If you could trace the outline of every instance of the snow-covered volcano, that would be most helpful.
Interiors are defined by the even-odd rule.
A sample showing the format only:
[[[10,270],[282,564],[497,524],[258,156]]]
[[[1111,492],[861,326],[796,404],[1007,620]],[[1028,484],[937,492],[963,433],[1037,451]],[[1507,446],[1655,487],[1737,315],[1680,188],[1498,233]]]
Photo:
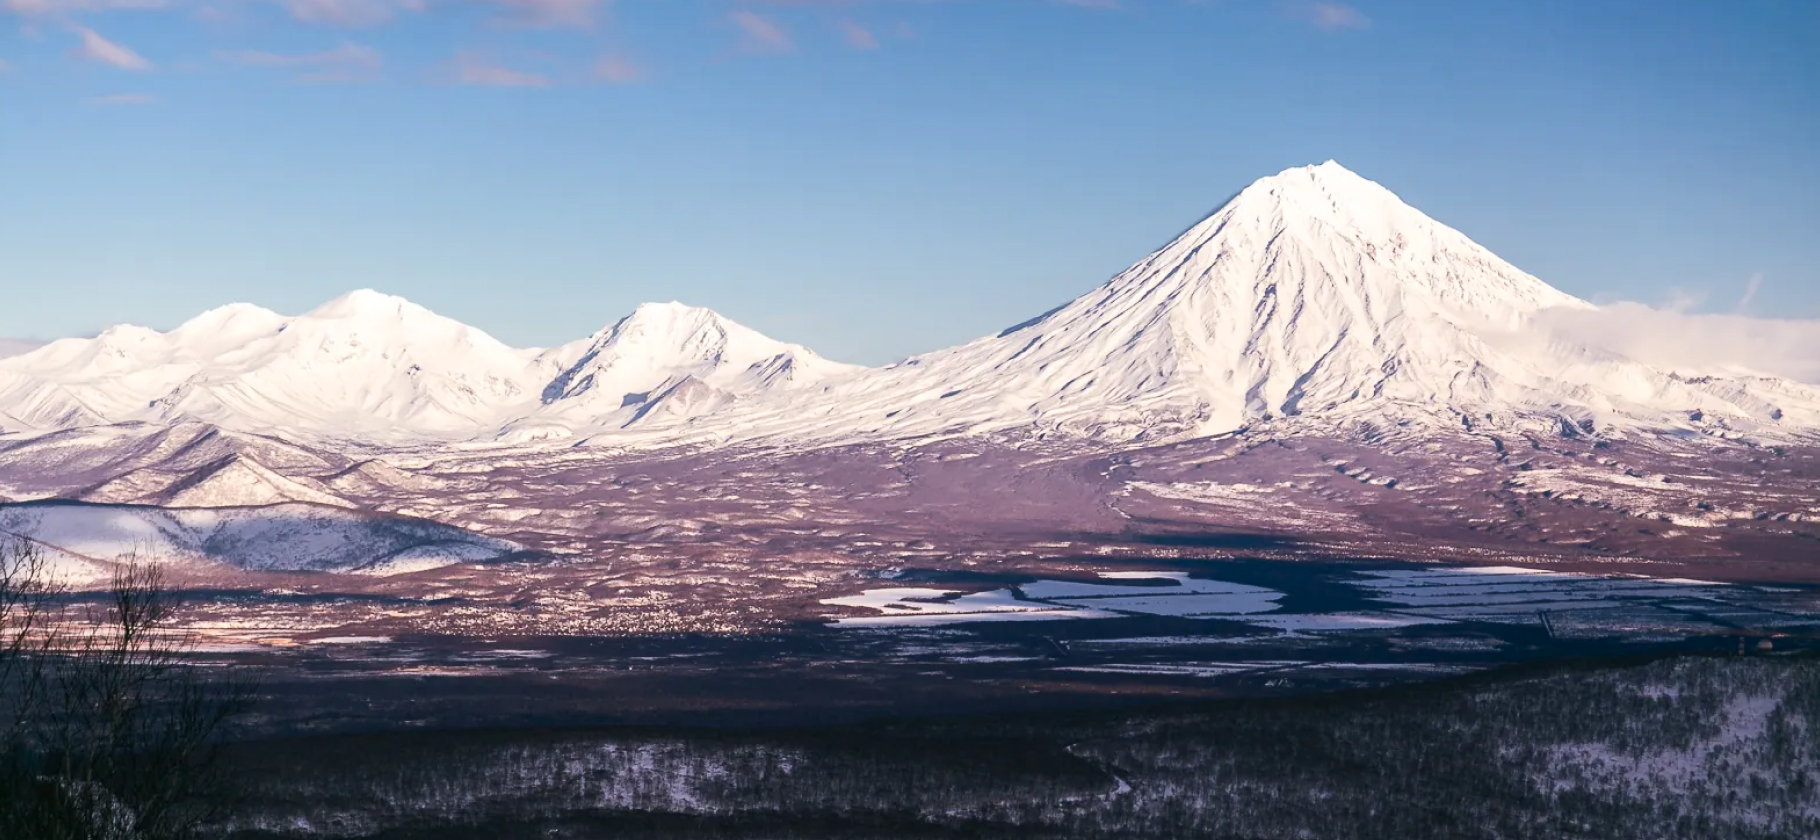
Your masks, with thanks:
[[[1374,408],[1468,423],[1540,418],[1584,429],[1627,419],[1660,424],[1726,421],[1762,425],[1813,425],[1820,420],[1820,398],[1807,387],[1768,378],[1686,378],[1537,332],[1539,312],[1591,309],[1592,305],[1546,285],[1335,162],[1260,179],[1177,238],[1098,288],[1037,319],[966,345],[915,357],[866,377],[837,384],[811,405],[798,402],[777,417],[742,417],[742,426],[780,435],[889,437],[1033,427],[1114,439],[1224,432],[1276,417],[1343,415]]]
[[[296,319],[242,304],[211,311],[169,333],[119,326],[94,339],[61,341],[0,362],[0,429],[52,429],[130,421],[202,421],[227,428],[379,443],[440,439],[521,442],[558,438],[636,446],[773,440],[812,444],[1030,429],[1116,441],[1226,432],[1268,420],[1430,419],[1455,427],[1539,422],[1573,434],[1630,426],[1739,431],[1820,429],[1820,394],[1808,386],[1740,370],[1689,371],[1593,349],[1550,328],[1560,313],[1598,313],[1594,306],[1552,288],[1335,162],[1262,178],[1157,251],[1096,289],[1037,319],[976,341],[871,371],[829,362],[803,347],[772,340],[706,309],[651,303],[586,339],[548,350],[520,350],[396,297],[357,291]]]

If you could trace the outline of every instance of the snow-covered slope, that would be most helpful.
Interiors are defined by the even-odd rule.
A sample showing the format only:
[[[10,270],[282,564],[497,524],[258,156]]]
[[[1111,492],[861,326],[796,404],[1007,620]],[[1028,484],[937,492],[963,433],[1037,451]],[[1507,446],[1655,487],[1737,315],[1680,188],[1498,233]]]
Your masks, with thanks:
[[[439,439],[491,439],[508,425],[517,436],[680,420],[762,390],[790,387],[848,370],[797,346],[774,341],[711,312],[675,304],[648,305],[592,338],[547,351],[512,349],[480,331],[396,297],[363,290],[347,294],[303,316],[288,318],[255,306],[235,304],[206,312],[167,334],[131,325],[111,328],[93,339],[66,339],[0,362],[0,431],[65,429],[125,422],[203,422],[224,428],[381,443]]]
[[[217,563],[250,570],[353,572],[367,574],[395,574],[457,563],[495,560],[522,550],[516,543],[477,535],[452,526],[412,518],[354,512],[335,507],[293,503],[257,507],[180,509],[71,502],[39,502],[0,506],[0,533],[29,538],[55,553],[102,566],[131,557],[151,563]]]
[[[310,480],[283,476],[245,455],[235,453],[188,472],[174,472],[157,469],[134,470],[81,493],[79,497],[84,501],[129,504],[153,504],[171,507],[240,507],[299,502],[338,507],[355,507],[352,503],[333,494]]]
[[[543,388],[540,408],[510,423],[505,437],[519,440],[635,426],[648,428],[682,421],[721,409],[746,396],[782,391],[861,370],[857,367],[828,361],[807,348],[777,341],[729,320],[711,310],[671,302],[643,304],[629,316],[584,340],[552,350],[542,356],[545,364],[559,371]]]
[[[197,422],[166,425],[129,423],[0,438],[0,495],[13,499],[82,498],[104,487],[120,496],[106,501],[141,501],[140,495],[160,492],[176,481],[237,456],[252,459],[261,466],[284,475],[319,475],[345,468],[349,462],[341,456],[269,437],[228,431]]]
[[[1335,417],[1373,410],[1439,418],[1452,424],[1541,418],[1582,429],[1629,421],[1666,425],[1724,422],[1760,427],[1820,425],[1820,398],[1812,388],[1769,378],[1702,378],[1677,375],[1535,332],[1536,315],[1549,310],[1593,308],[1512,266],[1465,237],[1404,203],[1385,188],[1330,162],[1262,178],[1168,244],[1100,287],[1037,319],[966,345],[913,358],[866,377],[836,383],[818,398],[723,422],[697,421],[707,435],[733,439],[756,434],[828,439],[878,438],[1032,427],[1113,439],[1230,431],[1271,417]]]
[[[527,399],[533,359],[476,330],[394,297],[359,290],[297,318],[287,318],[254,306],[238,304],[208,311],[167,334],[135,326],[112,327],[94,339],[65,339],[25,355],[0,361],[0,405],[25,422],[52,428],[132,420],[159,422],[193,420],[242,429],[298,429],[347,438],[386,439],[400,432],[469,435],[493,421],[500,406]]]

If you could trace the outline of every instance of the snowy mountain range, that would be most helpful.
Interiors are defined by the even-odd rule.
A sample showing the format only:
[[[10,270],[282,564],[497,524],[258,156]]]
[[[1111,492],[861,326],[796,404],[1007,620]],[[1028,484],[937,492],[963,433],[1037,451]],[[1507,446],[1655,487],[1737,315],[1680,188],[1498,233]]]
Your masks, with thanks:
[[[587,338],[551,349],[518,349],[399,298],[359,290],[295,318],[241,303],[209,311],[167,333],[121,325],[90,339],[66,339],[0,361],[0,431],[25,435],[104,424],[199,422],[238,431],[384,446],[440,440],[522,443],[548,439],[636,446],[787,440],[806,444],[1019,431],[1119,441],[1216,434],[1276,420],[1322,421],[1378,416],[1427,419],[1451,425],[1541,423],[1575,435],[1641,426],[1732,433],[1807,433],[1820,428],[1820,392],[1811,386],[1746,371],[1685,371],[1596,349],[1546,329],[1542,313],[1595,308],[1544,283],[1406,204],[1385,188],[1330,162],[1262,178],[1168,244],[1096,289],[1038,318],[977,341],[872,370],[831,362],[804,347],[773,340],[704,308],[651,303]]]
[[[232,429],[384,444],[439,439],[533,438],[577,431],[654,425],[696,416],[758,393],[788,390],[854,369],[822,359],[806,348],[774,341],[709,311],[677,304],[649,304],[587,339],[548,349],[512,349],[483,332],[393,296],[362,289],[291,318],[248,304],[234,304],[203,313],[166,334],[135,326],[112,327],[93,339],[66,339],[0,362],[0,424],[7,432],[52,430],[120,423],[202,422]]]

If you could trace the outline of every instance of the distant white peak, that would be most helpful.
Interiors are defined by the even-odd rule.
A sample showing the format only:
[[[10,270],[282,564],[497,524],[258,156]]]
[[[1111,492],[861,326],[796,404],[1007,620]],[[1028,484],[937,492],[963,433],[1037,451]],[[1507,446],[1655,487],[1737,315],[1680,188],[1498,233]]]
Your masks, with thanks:
[[[174,332],[183,332],[232,328],[256,325],[261,327],[277,325],[286,320],[285,316],[251,303],[230,303],[203,312],[183,323]]]
[[[647,317],[670,316],[692,313],[699,313],[711,315],[718,314],[707,308],[688,305],[678,301],[673,300],[668,302],[652,301],[644,302],[638,305],[630,317]]]
[[[190,319],[168,335],[188,347],[198,348],[206,346],[219,350],[225,350],[282,329],[288,320],[285,316],[252,304],[234,303],[206,311]]]
[[[650,346],[684,354],[712,353],[723,347],[730,338],[745,338],[751,331],[727,319],[714,310],[672,302],[641,304],[629,315],[605,330],[600,336],[601,341],[614,345]],[[754,333],[751,338],[763,338]]]
[[[97,335],[97,339],[107,344],[114,345],[144,343],[161,339],[163,334],[150,328],[132,324],[119,324],[108,327]]]
[[[87,355],[90,359],[112,359],[109,365],[129,364],[135,361],[153,358],[161,358],[169,351],[169,340],[166,335],[150,328],[129,324],[121,324],[106,328],[91,342],[67,339],[53,344],[60,352],[68,348]]]
[[[620,321],[615,327],[642,327],[652,329],[696,328],[725,325],[731,323],[717,312],[711,309],[692,306],[675,301],[665,302],[648,302],[640,304],[632,313]]]
[[[369,289],[359,289],[340,296],[310,311],[306,317],[322,319],[371,319],[434,316],[430,310],[413,303],[402,297],[386,294]]]
[[[489,355],[484,364],[509,367],[525,365],[531,355],[509,347],[485,332],[397,296],[363,289],[345,294],[288,323],[287,334],[300,328],[305,335],[316,337],[329,336],[334,341],[361,344],[374,342],[408,345],[430,354],[447,354],[452,346],[479,350]],[[458,364],[452,357],[445,361]],[[482,361],[470,358],[469,363]],[[428,357],[418,356],[420,362]]]

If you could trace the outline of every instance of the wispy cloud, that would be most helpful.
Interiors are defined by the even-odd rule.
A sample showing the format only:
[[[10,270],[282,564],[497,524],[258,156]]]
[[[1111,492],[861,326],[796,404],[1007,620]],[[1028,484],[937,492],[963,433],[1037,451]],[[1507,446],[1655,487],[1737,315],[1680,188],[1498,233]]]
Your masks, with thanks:
[[[401,11],[423,11],[426,7],[425,0],[280,0],[293,17],[300,21],[315,24],[344,27],[361,27],[374,26],[390,21]]]
[[[155,104],[161,100],[155,95],[140,93],[123,93],[89,98],[88,103],[98,105],[148,105]]]
[[[741,9],[730,14],[729,18],[742,34],[740,49],[745,52],[759,54],[780,54],[794,52],[794,42],[784,30],[769,18],[752,11]]]
[[[1323,31],[1332,32],[1347,30],[1362,30],[1371,27],[1371,19],[1355,7],[1335,2],[1316,2],[1304,8],[1303,16],[1311,25]]]
[[[464,53],[456,59],[456,80],[465,85],[496,87],[538,88],[552,86],[551,78],[541,74],[513,69],[493,63],[471,53]]]
[[[1754,273],[1748,279],[1745,290],[1735,307],[1736,312],[1742,314],[1748,311],[1762,285],[1763,277],[1761,273]]]
[[[585,28],[594,25],[600,10],[608,5],[608,0],[488,0],[506,8],[509,22],[525,26],[551,28]]]
[[[1736,314],[1711,314],[1652,307],[1640,303],[1622,302],[1593,309],[1546,310],[1536,315],[1536,325],[1547,332],[1649,364],[1658,368],[1689,374],[1717,374],[1741,370],[1777,376],[1811,384],[1820,384],[1820,320],[1759,318]]]
[[[302,54],[285,54],[251,50],[216,52],[217,60],[253,67],[294,69],[300,71],[299,78],[309,81],[368,81],[377,77],[383,65],[383,57],[376,49],[343,41],[337,48],[321,52]]]
[[[852,20],[843,20],[838,24],[843,37],[848,45],[856,49],[869,50],[878,48],[879,42],[870,29]]]
[[[161,8],[167,5],[166,0],[0,0],[0,9],[22,16],[35,16],[39,17],[61,15],[77,12],[100,11],[118,9],[144,9]]]
[[[601,58],[596,62],[593,73],[594,79],[613,84],[629,84],[642,80],[644,76],[643,70],[630,60],[622,56],[610,55]]]
[[[74,28],[81,41],[80,47],[71,51],[72,55],[124,70],[143,71],[151,68],[152,64],[131,49],[107,39],[90,29],[79,27]]]

